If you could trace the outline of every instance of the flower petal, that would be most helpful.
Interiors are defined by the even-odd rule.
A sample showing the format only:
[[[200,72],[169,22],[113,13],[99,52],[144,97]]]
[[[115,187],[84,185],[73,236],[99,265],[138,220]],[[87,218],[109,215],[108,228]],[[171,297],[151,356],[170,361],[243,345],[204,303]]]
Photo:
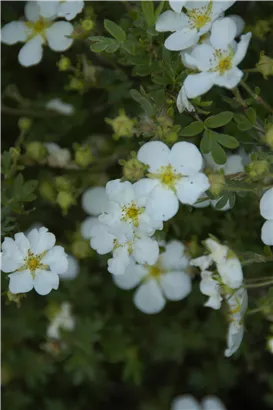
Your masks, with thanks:
[[[23,270],[25,271],[16,272],[9,275],[8,275],[10,279],[9,285],[9,289],[11,293],[16,294],[21,293],[25,293],[31,291],[33,287],[33,279],[31,274],[29,270]]]
[[[236,27],[236,37],[240,35],[243,31],[245,26],[245,22],[244,21],[240,16],[236,15],[229,15],[228,18],[232,20],[235,23]]]
[[[62,100],[58,98],[54,98],[47,102],[45,106],[46,106],[47,109],[51,110],[63,115],[69,116],[73,114],[74,110],[74,109],[73,105],[63,102]]]
[[[1,42],[8,45],[12,45],[17,43],[18,42],[25,42],[30,32],[26,25],[23,21],[13,21],[3,26],[1,30]]]
[[[108,260],[108,271],[114,275],[122,275],[126,272],[125,271],[129,265],[131,263],[132,259],[129,254],[128,247],[126,246],[121,246],[114,250],[113,254],[113,258]]]
[[[132,201],[135,200],[135,195],[134,191],[133,186],[130,182],[126,181],[122,183],[120,179],[115,179],[117,180],[112,180],[107,183],[106,186],[106,194],[109,201],[113,201],[123,206],[128,204]]]
[[[167,49],[173,51],[181,51],[185,49],[195,45],[198,41],[200,36],[199,35],[196,29],[194,28],[185,27],[185,28],[175,32],[172,34],[166,39],[164,44]]]
[[[50,19],[54,19],[57,15],[59,3],[58,1],[37,1],[39,8],[39,15],[45,18]]]
[[[265,192],[262,197],[260,201],[260,211],[261,215],[263,218],[273,220],[273,188],[271,188]]]
[[[143,178],[141,179],[135,183],[133,185],[138,206],[145,206],[148,198],[152,190],[158,185],[159,185],[159,181],[156,179],[147,178]]]
[[[192,287],[191,282],[189,275],[183,272],[169,272],[162,275],[159,280],[163,290],[165,297],[170,300],[175,301],[184,299],[191,291]]]
[[[188,75],[184,82],[184,85],[186,93],[189,99],[190,98],[195,98],[204,94],[211,89],[214,83],[213,81],[215,77],[215,73],[211,73],[205,72],[204,73],[200,73],[196,74]]]
[[[34,229],[27,235],[28,241],[29,239],[30,247],[31,251],[35,254],[40,254],[52,248],[55,244],[56,240],[55,235],[49,232],[47,228],[43,227],[39,229]]]
[[[34,283],[33,281],[34,288],[38,294],[42,295],[46,295],[51,292],[52,288],[53,289],[57,290],[59,286],[59,277],[57,273],[49,271],[41,270],[37,270],[36,269]]]
[[[26,258],[28,255],[28,250],[30,249],[30,245],[29,241],[25,235],[24,233],[18,233],[14,235],[15,241],[15,243],[19,250],[22,255],[23,258]]]
[[[230,357],[232,355],[237,351],[241,344],[243,338],[244,332],[244,326],[238,322],[234,321],[229,324],[229,325],[227,337],[227,348],[225,351],[225,355],[226,357]]]
[[[223,404],[219,398],[214,396],[206,396],[202,401],[201,405],[203,410],[226,410],[225,406]]]
[[[201,408],[199,404],[195,398],[193,396],[189,395],[184,395],[176,398],[172,403],[171,410],[201,410]]]
[[[94,225],[98,223],[98,218],[94,217],[87,217],[82,223],[80,227],[81,234],[84,239],[90,239],[91,237],[91,230]]]
[[[64,272],[63,273],[60,278],[66,280],[70,280],[75,279],[78,275],[80,268],[80,267],[79,263],[77,259],[71,255],[67,255],[68,267],[66,271]]]
[[[168,10],[161,14],[158,19],[156,23],[156,31],[160,32],[173,31],[181,30],[188,22],[188,17],[183,13],[179,13],[179,14],[170,10]]]
[[[149,165],[149,171],[154,172],[158,171],[163,166],[167,166],[169,163],[170,150],[167,145],[162,142],[158,141],[152,141],[142,145],[138,152],[137,159],[145,164]]]
[[[46,254],[41,260],[42,264],[49,265],[51,271],[52,271],[58,274],[61,274],[67,271],[68,267],[68,264],[67,255],[65,252],[63,247],[59,246],[54,246],[53,248],[49,250]]]
[[[40,13],[40,9],[37,1],[28,1],[25,5],[24,11],[26,19],[30,21],[34,22],[38,20],[40,16],[39,11]]]
[[[132,254],[136,261],[141,264],[146,264],[151,265],[155,264],[158,258],[159,254],[159,247],[157,241],[146,236],[143,236],[135,240],[135,242],[133,246],[133,250]]]
[[[108,198],[106,194],[106,189],[103,187],[93,187],[95,188],[91,188],[84,192],[82,196],[82,206],[85,212],[91,215],[97,216],[98,215],[106,211],[109,202]]]
[[[171,164],[175,167],[176,171],[185,175],[190,175],[200,171],[202,167],[203,163],[203,159],[201,154],[197,147],[193,144],[188,142],[182,141],[184,142],[179,142],[174,144],[171,150],[170,159]]]
[[[1,270],[6,273],[12,272],[18,269],[24,265],[24,256],[20,251],[17,246],[14,240],[6,237],[3,242],[2,244],[1,263]]]
[[[153,279],[149,279],[139,286],[139,287],[136,291],[133,298],[135,306],[144,313],[149,314],[154,314],[160,312],[164,308],[165,304],[165,299],[157,282]]]
[[[187,65],[188,64],[194,65],[201,71],[207,71],[212,68],[213,68],[214,64],[214,60],[215,52],[214,48],[209,44],[204,43],[196,46],[193,49],[190,55],[185,52],[184,58]]]
[[[71,20],[75,18],[77,14],[79,14],[82,10],[84,6],[84,1],[79,0],[77,1],[72,1],[69,0],[65,1],[59,2],[58,15],[58,17],[63,17],[67,20]]]
[[[185,250],[185,246],[180,242],[176,240],[174,240],[165,245],[165,251],[160,255],[160,259],[162,264],[165,269],[170,271],[173,270],[178,270],[176,271],[186,268],[189,264],[189,260],[187,256],[186,256],[184,252]]]
[[[187,110],[189,112],[194,112],[195,110],[194,106],[191,103],[188,99],[186,94],[184,86],[182,86],[178,94],[176,102],[178,110],[181,114],[184,110]]]
[[[213,24],[212,23],[210,41],[213,47],[217,49],[224,48],[228,46],[235,38],[237,34],[237,29],[236,25],[234,21],[228,17],[216,20]]]
[[[181,13],[182,8],[185,6],[186,2],[187,1],[174,0],[170,0],[169,3],[171,8],[177,13]]]
[[[198,199],[210,186],[209,181],[206,175],[202,173],[197,173],[191,176],[185,176],[177,183],[176,187],[177,195],[179,199],[182,203],[191,205],[195,203]]]
[[[26,42],[19,52],[18,57],[19,63],[23,66],[27,67],[38,64],[41,61],[42,57],[43,51],[42,47],[43,41],[42,37],[38,35]]]
[[[228,156],[227,160],[224,166],[224,173],[225,175],[229,175],[244,171],[243,159],[241,155],[235,154],[236,155],[232,155]]]
[[[216,75],[214,79],[214,84],[217,85],[224,87],[228,89],[232,89],[236,87],[239,83],[241,80],[243,76],[243,72],[239,69],[235,67],[228,71],[227,71],[222,75]]]
[[[240,261],[236,258],[227,258],[223,263],[217,264],[217,268],[220,275],[224,284],[228,285],[230,288],[235,289],[241,286],[243,281],[243,274],[241,265]]]
[[[120,288],[126,290],[128,290],[133,288],[140,283],[141,279],[146,275],[147,275],[147,270],[144,266],[140,265],[137,265],[135,262],[131,261],[129,265],[126,269],[123,275],[113,275],[113,280],[116,285]]]
[[[227,256],[228,250],[229,249],[225,246],[210,238],[209,238],[205,240],[205,244],[206,248],[210,251],[212,259],[217,263],[220,264],[224,264]]]
[[[58,21],[50,26],[46,31],[46,35],[48,43],[48,45],[52,50],[57,51],[63,51],[68,49],[71,45],[74,39],[67,37],[72,35],[73,31],[73,26],[71,23],[63,21]]]
[[[98,254],[102,255],[111,252],[114,246],[114,241],[115,237],[108,232],[108,227],[105,225],[98,222],[91,228],[91,233],[90,231],[91,237],[90,244],[91,248],[92,248],[97,251]]]
[[[235,66],[239,65],[244,58],[246,54],[249,45],[250,39],[251,41],[252,33],[250,32],[246,34],[241,36],[240,40],[237,46],[235,54],[233,58],[233,65]]]
[[[273,220],[268,220],[263,224],[261,234],[261,238],[264,244],[271,246],[273,246]]]
[[[171,190],[160,185],[156,187],[151,193],[147,201],[146,209],[149,215],[153,215],[155,220],[159,220],[166,221],[172,218],[177,212],[179,208],[179,202],[174,192]]]
[[[213,262],[212,257],[209,255],[204,255],[197,258],[193,259],[190,261],[190,265],[193,266],[200,268],[201,271],[205,271]]]

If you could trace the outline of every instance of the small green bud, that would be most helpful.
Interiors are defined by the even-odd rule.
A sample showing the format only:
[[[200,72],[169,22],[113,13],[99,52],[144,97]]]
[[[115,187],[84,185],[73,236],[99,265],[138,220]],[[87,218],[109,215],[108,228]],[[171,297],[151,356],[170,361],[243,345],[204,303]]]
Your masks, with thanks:
[[[209,183],[210,181],[210,187],[209,189],[212,194],[216,197],[218,197],[222,191],[225,184],[225,178],[223,174],[221,173],[216,173],[208,175]]]
[[[59,176],[55,178],[56,189],[59,191],[71,191],[72,187],[71,183],[69,179],[63,176]]]
[[[133,135],[134,124],[134,120],[130,119],[125,113],[125,112],[122,108],[119,112],[119,116],[113,119],[106,118],[105,122],[112,126],[114,133],[113,138],[117,140],[121,137],[132,137]]]
[[[68,90],[72,90],[77,91],[81,93],[84,92],[85,88],[85,85],[84,80],[73,76],[73,77],[70,78],[70,81],[67,87]]]
[[[16,304],[18,306],[16,307],[21,307],[21,303],[22,299],[26,298],[26,294],[24,293],[14,294],[9,291],[7,293],[8,302],[12,302]]]
[[[268,172],[269,168],[269,165],[267,161],[265,160],[254,160],[250,162],[247,167],[247,171],[250,178],[254,180],[264,175]]]
[[[49,180],[44,180],[39,183],[39,190],[41,197],[50,202],[54,203],[55,201],[56,195],[52,182],[48,181]]]
[[[11,156],[12,159],[16,161],[20,155],[20,150],[13,147],[12,146],[9,150],[9,152]]]
[[[93,159],[93,158],[90,147],[89,145],[84,146],[81,146],[77,144],[75,144],[75,163],[81,167],[85,168],[92,163]]]
[[[67,214],[68,210],[71,206],[75,204],[75,200],[73,196],[70,192],[64,191],[60,191],[57,196],[56,201],[58,205],[62,208],[64,214]]]
[[[74,242],[73,241],[72,248],[73,249],[71,249],[74,256],[79,259],[83,259],[88,257],[89,255],[90,257],[91,249],[88,241],[83,240],[78,240]]]
[[[26,117],[20,117],[18,121],[18,126],[21,131],[28,131],[30,128],[32,124],[32,120],[30,118]]]
[[[90,18],[88,19],[86,19],[81,22],[81,26],[84,31],[91,31],[94,27],[94,21]]]
[[[272,355],[273,353],[273,336],[269,336],[271,337],[268,337],[267,342],[267,349]]]
[[[70,69],[71,67],[71,60],[67,57],[63,55],[62,55],[60,59],[57,64],[57,66],[60,72],[61,71],[66,71]]]
[[[260,59],[256,66],[258,70],[263,76],[266,80],[268,78],[266,77],[273,75],[273,59],[265,55],[263,51],[260,54]]]
[[[27,156],[37,162],[41,162],[42,160],[46,158],[47,154],[47,150],[45,146],[41,142],[35,141],[28,143],[26,147],[26,152]]]
[[[137,181],[144,177],[146,166],[135,158],[131,159],[122,163],[123,167],[123,174],[126,180],[133,182]]]

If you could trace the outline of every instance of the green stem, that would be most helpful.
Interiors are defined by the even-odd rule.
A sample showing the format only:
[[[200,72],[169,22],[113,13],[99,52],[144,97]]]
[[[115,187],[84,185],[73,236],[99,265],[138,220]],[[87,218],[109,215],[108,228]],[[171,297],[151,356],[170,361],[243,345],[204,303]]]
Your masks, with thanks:
[[[248,310],[246,314],[249,315],[257,313],[263,310],[261,307],[260,308],[256,308],[254,309]]]
[[[256,288],[266,286],[273,284],[273,279],[272,279],[268,281],[267,281],[257,284],[253,284],[245,285],[245,288]]]
[[[259,103],[265,107],[269,112],[273,113],[273,110],[271,106],[267,103],[259,96],[254,92],[252,90],[244,81],[241,81],[240,85],[247,91],[249,95],[253,98]]]
[[[1,109],[2,112],[6,114],[17,116],[26,116],[39,118],[48,117],[57,117],[58,115],[59,114],[49,111],[37,112],[25,109],[21,109],[8,107],[2,104]]]
[[[250,69],[244,69],[243,71],[247,73],[257,73],[260,71],[256,68],[252,68]]]

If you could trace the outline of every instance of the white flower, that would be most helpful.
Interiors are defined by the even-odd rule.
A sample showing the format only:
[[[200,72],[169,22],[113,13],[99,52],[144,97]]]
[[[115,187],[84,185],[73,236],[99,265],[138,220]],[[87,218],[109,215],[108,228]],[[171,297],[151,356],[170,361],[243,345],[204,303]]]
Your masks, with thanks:
[[[71,20],[75,18],[77,14],[81,13],[84,6],[84,1],[79,0],[77,1],[72,1],[68,0],[66,1],[39,1],[37,2],[39,6],[40,10],[40,15],[45,18],[49,18],[51,19],[59,17],[63,17],[67,20]]]
[[[14,272],[9,275],[10,280],[9,287],[10,292],[15,294],[28,292],[34,288],[39,295],[46,295],[53,289],[58,289],[59,283],[59,275],[65,272],[68,266],[67,257],[62,246],[55,246],[55,235],[51,233],[44,227],[38,229],[33,229],[26,237],[23,232],[15,234],[15,239],[5,238],[2,245],[1,262],[1,270],[6,273]]]
[[[158,141],[153,141],[144,144],[139,150],[137,156],[138,160],[149,166],[149,179],[144,179],[147,187],[150,191],[146,206],[148,212],[157,219],[161,219],[165,221],[171,218],[177,213],[179,206],[179,200],[185,204],[194,204],[201,194],[209,188],[209,181],[205,174],[201,173],[203,162],[202,156],[197,147],[193,144],[186,142],[177,142],[170,150],[165,143]]]
[[[219,283],[217,280],[213,279],[213,273],[209,271],[202,271],[201,273],[201,277],[202,279],[200,283],[200,289],[201,293],[209,297],[208,301],[203,306],[210,307],[217,310],[221,308],[221,303],[223,299],[221,295],[221,288]]]
[[[138,309],[145,313],[150,314],[157,313],[163,309],[167,300],[177,301],[185,298],[191,291],[191,281],[190,276],[185,272],[189,262],[187,257],[184,253],[184,245],[177,241],[172,241],[165,246],[166,250],[161,254],[155,264],[151,266],[147,265],[141,265],[131,262],[123,275],[114,275],[113,279],[117,286],[123,289],[130,289],[139,286],[134,295],[134,303]]]
[[[227,336],[227,347],[225,351],[225,356],[229,357],[237,351],[241,344],[243,338],[244,332],[244,326],[243,321],[244,315],[246,311],[248,303],[248,299],[246,289],[240,288],[231,296],[226,295],[226,300],[228,304],[229,308],[229,326]]]
[[[185,91],[188,98],[195,98],[204,94],[211,89],[213,85],[216,85],[230,89],[235,88],[243,76],[243,72],[236,67],[244,59],[251,37],[251,33],[249,33],[242,35],[239,42],[234,49],[231,45],[225,48],[217,49],[208,44],[202,44],[195,47],[191,54],[185,53],[184,58],[187,63],[199,70],[201,73],[188,75],[184,83]],[[222,36],[219,31],[219,36]]]
[[[266,219],[268,220],[263,224],[261,234],[261,238],[264,244],[271,246],[273,246],[273,188],[270,188],[269,190],[264,193],[260,201],[260,212],[262,217]]]
[[[65,148],[61,148],[58,144],[54,143],[45,143],[45,145],[48,151],[48,155],[47,159],[49,166],[54,167],[63,168],[68,167],[69,164],[71,160],[71,155],[69,150]]]
[[[91,229],[98,221],[97,216],[101,214],[107,210],[108,205],[109,201],[107,197],[105,187],[93,187],[84,192],[82,199],[82,207],[86,213],[91,215],[85,219],[81,225],[81,233],[84,239],[91,239]]]
[[[74,279],[78,276],[80,268],[79,263],[77,259],[71,255],[68,255],[67,258],[68,263],[68,267],[66,271],[61,275],[61,279],[66,280],[70,280]]]
[[[67,49],[71,46],[73,39],[68,37],[72,35],[73,30],[73,26],[70,22],[59,21],[55,22],[52,20],[43,18],[40,14],[39,4],[35,1],[28,1],[25,6],[25,16],[27,21],[16,21],[6,24],[1,31],[1,41],[6,44],[11,45],[15,44],[19,42],[24,42],[25,44],[21,49],[18,56],[19,63],[24,66],[27,67],[38,64],[41,61],[43,52],[43,45],[48,44],[49,48],[55,51],[63,51]]]
[[[65,103],[58,98],[56,98],[47,102],[46,107],[47,109],[52,110],[63,115],[70,116],[68,115],[72,115],[74,111],[74,107],[70,104]]]
[[[232,5],[235,1],[188,1],[183,5],[186,9],[186,13],[180,12],[183,4],[180,3],[175,6],[175,2],[172,2],[171,6],[175,11],[168,10],[161,15],[159,17],[156,24],[156,31],[161,32],[170,31],[174,32],[165,40],[165,47],[170,50],[179,51],[190,47],[196,44],[202,35],[203,35],[209,31],[214,20],[218,18],[221,14]]]
[[[225,408],[223,404],[220,400],[220,399],[214,396],[206,396],[202,401],[200,405],[198,402],[193,396],[189,395],[182,395],[174,399],[171,406],[171,410],[225,410]]]
[[[114,235],[120,243],[123,243],[133,239],[135,233],[146,234],[150,236],[154,234],[155,230],[164,228],[163,227],[162,219],[154,217],[153,212],[147,212],[146,205],[148,196],[146,187],[147,185],[145,180],[141,180],[132,185],[129,181],[121,182],[118,178],[117,180],[109,181],[106,186],[106,194],[109,201],[107,209],[103,214],[98,217],[99,222],[103,223],[108,226],[108,232]]]
[[[65,302],[61,304],[59,311],[57,311],[55,316],[53,317],[51,322],[47,329],[47,337],[51,339],[53,339],[60,340],[61,336],[60,332],[61,330],[72,331],[75,327],[75,320],[71,313],[71,305],[67,302]]]

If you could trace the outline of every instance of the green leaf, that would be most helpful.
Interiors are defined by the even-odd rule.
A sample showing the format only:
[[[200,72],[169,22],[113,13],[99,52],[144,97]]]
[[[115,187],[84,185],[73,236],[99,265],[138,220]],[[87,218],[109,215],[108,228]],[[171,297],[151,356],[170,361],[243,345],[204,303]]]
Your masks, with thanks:
[[[154,5],[153,1],[146,1],[142,0],[141,3],[142,11],[146,22],[148,27],[152,27],[154,24],[155,20]]]
[[[161,1],[155,12],[155,19],[156,21],[159,16],[164,6],[164,1]]]
[[[231,121],[233,117],[233,113],[229,111],[227,111],[210,117],[205,120],[205,125],[209,128],[218,128],[223,126],[227,124]]]
[[[204,127],[204,126],[203,122],[198,121],[194,121],[196,122],[193,122],[184,128],[183,129],[181,135],[187,137],[191,137],[199,134],[203,131]]]
[[[219,201],[216,203],[215,208],[217,210],[221,210],[227,203],[229,199],[229,198],[228,194],[225,194],[221,197],[220,197]]]
[[[230,149],[234,149],[238,147],[239,146],[239,142],[238,141],[235,137],[224,134],[217,133],[217,142],[221,144],[223,146]]]
[[[106,51],[111,53],[114,48],[115,52],[118,48],[119,46],[119,44],[115,39],[99,36],[101,37],[95,38],[97,37],[93,37],[93,41],[97,41],[95,43],[90,46],[91,50],[91,51],[100,53],[98,52]]]
[[[107,19],[105,19],[104,22],[104,26],[107,31],[117,40],[120,42],[124,42],[126,39],[126,34],[124,30],[122,28],[112,21]]]
[[[211,150],[211,140],[208,132],[206,131],[205,131],[202,140],[201,138],[200,149],[203,154],[208,154]]]
[[[250,107],[247,110],[247,116],[249,120],[251,123],[252,124],[254,125],[256,122],[256,110],[254,108]]]
[[[226,154],[222,147],[220,146],[216,140],[211,140],[211,153],[214,160],[217,164],[221,165],[225,163],[227,159]]]
[[[253,126],[253,125],[249,120],[248,118],[241,114],[235,114],[234,117],[234,119],[237,124],[237,125],[240,130],[245,131],[250,130]]]
[[[134,89],[131,89],[130,92],[131,97],[140,104],[146,113],[150,116],[154,114],[154,108],[150,101],[145,97],[138,91]]]

